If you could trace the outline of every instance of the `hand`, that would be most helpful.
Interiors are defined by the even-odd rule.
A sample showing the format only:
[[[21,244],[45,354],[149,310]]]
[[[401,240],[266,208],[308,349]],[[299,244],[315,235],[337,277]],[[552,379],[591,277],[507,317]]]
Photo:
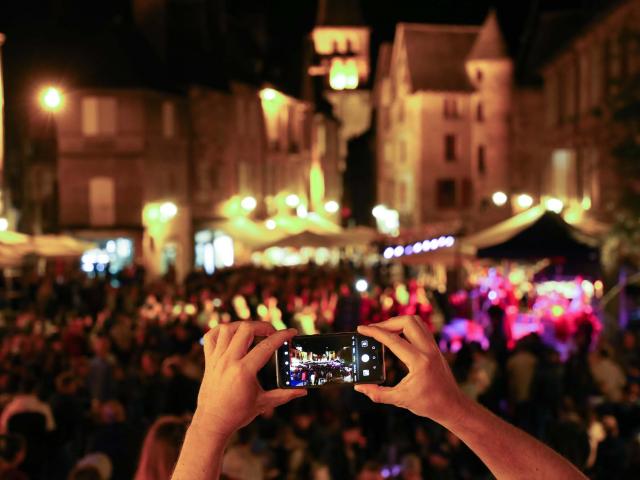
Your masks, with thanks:
[[[249,423],[263,411],[274,408],[291,400],[306,395],[306,390],[288,390],[278,389],[265,392],[259,385],[256,374],[266,364],[273,354],[286,340],[290,340],[297,332],[293,329],[276,332],[270,324],[263,322],[239,321],[229,324],[221,325],[210,331],[204,336],[205,371],[198,397],[198,405],[194,418],[194,422],[209,433],[225,441],[236,431]],[[268,336],[250,351],[248,350],[255,336]]]
[[[364,384],[355,386],[356,390],[366,395],[375,402],[390,404],[405,408],[419,416],[428,417],[446,426],[457,421],[463,411],[466,398],[458,387],[447,363],[440,351],[432,335],[416,317],[405,316],[393,318],[370,326],[358,326],[358,332],[378,340],[391,350],[408,368],[408,373],[398,385],[391,387]],[[402,332],[404,339],[400,336]]]

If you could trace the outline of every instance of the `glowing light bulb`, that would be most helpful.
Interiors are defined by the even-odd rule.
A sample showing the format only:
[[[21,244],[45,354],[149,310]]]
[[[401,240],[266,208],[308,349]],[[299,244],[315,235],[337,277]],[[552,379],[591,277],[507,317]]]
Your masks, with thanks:
[[[501,191],[497,191],[492,195],[492,199],[493,203],[497,206],[503,206],[507,203],[508,199],[507,195],[503,192]]]
[[[516,199],[517,205],[521,208],[525,209],[530,208],[533,204],[533,199],[530,195],[526,194],[519,194]]]
[[[360,279],[356,281],[355,286],[356,290],[361,293],[367,292],[368,288],[368,283],[365,279]]]
[[[40,97],[40,101],[43,108],[44,109],[51,112],[55,112],[61,108],[63,100],[62,94],[58,88],[52,86],[44,88],[41,92]]]
[[[244,210],[248,212],[252,211],[256,208],[257,204],[256,198],[249,196],[245,197],[241,200],[241,206]]]
[[[325,203],[324,207],[326,212],[331,213],[337,213],[340,207],[338,203],[338,202],[331,200]]]

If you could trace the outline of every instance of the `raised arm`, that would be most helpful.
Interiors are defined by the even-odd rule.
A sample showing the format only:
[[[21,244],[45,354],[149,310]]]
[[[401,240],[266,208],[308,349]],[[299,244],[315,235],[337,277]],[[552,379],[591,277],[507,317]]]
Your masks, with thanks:
[[[375,385],[357,385],[355,389],[371,398],[375,402],[390,404],[405,408],[417,415],[430,418],[444,426],[469,446],[498,479],[587,479],[584,475],[569,462],[551,449],[519,429],[500,419],[484,408],[464,395],[458,387],[454,378],[432,335],[421,322],[413,317],[398,317],[369,327],[362,326],[357,329],[360,333],[372,337],[386,345],[408,368],[408,375],[395,387],[383,387]]]
[[[266,364],[278,347],[295,335],[296,331],[292,329],[276,332],[272,326],[264,322],[243,321],[220,326],[206,334],[204,343],[205,371],[198,398],[198,405],[184,442],[172,479],[177,480],[210,480],[219,478],[221,470],[224,451],[232,434],[252,421],[258,414],[306,394],[306,390],[275,390],[264,392],[257,380],[257,374],[260,368]],[[250,351],[254,336],[269,336]]]

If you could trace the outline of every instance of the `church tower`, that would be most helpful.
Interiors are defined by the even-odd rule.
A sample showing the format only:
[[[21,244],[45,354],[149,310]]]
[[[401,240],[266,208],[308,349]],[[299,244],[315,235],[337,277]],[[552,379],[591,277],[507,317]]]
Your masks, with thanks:
[[[369,44],[370,30],[363,22],[358,0],[319,0],[315,27],[312,32],[312,37],[316,62],[309,70],[309,75],[322,77],[324,97],[332,104],[334,113],[340,119],[342,126],[341,136],[342,152],[346,156],[346,141],[369,130],[371,118],[370,92],[368,86],[370,73]]]

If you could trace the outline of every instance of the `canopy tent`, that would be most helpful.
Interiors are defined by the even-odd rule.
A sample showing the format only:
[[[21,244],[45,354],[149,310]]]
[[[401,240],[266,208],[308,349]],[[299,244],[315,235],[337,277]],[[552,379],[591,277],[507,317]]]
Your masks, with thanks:
[[[566,222],[560,215],[545,210],[541,207],[535,207],[463,240],[466,245],[474,247],[479,258],[532,259],[562,257],[574,260],[593,261],[598,258],[598,240],[585,234]]]
[[[376,230],[372,228],[363,226],[357,226],[357,227],[345,229],[341,232],[333,235],[335,243],[339,246],[347,247],[348,246],[365,246],[370,244],[377,240],[380,236]]]
[[[300,233],[288,236],[274,242],[262,246],[260,250],[265,250],[276,247],[280,248],[284,248],[288,247],[293,248],[301,248],[306,247],[319,248],[323,247],[328,248],[336,247],[333,236],[319,234],[309,231],[305,231]]]
[[[16,266],[20,264],[26,255],[33,255],[44,258],[80,257],[85,252],[90,249],[95,247],[94,243],[82,241],[72,237],[64,235],[54,235],[52,234],[31,236],[13,231],[4,231],[0,233],[0,266]]]
[[[36,235],[31,238],[32,253],[38,256],[46,258],[80,257],[86,251],[96,247],[94,243],[84,241],[65,235],[54,235],[48,234],[46,235]]]
[[[281,232],[267,229],[263,224],[254,221],[246,217],[239,216],[234,218],[208,223],[206,227],[219,230],[230,236],[233,240],[237,241],[245,245],[251,249],[256,249],[266,242],[272,242],[277,240],[283,236]]]

